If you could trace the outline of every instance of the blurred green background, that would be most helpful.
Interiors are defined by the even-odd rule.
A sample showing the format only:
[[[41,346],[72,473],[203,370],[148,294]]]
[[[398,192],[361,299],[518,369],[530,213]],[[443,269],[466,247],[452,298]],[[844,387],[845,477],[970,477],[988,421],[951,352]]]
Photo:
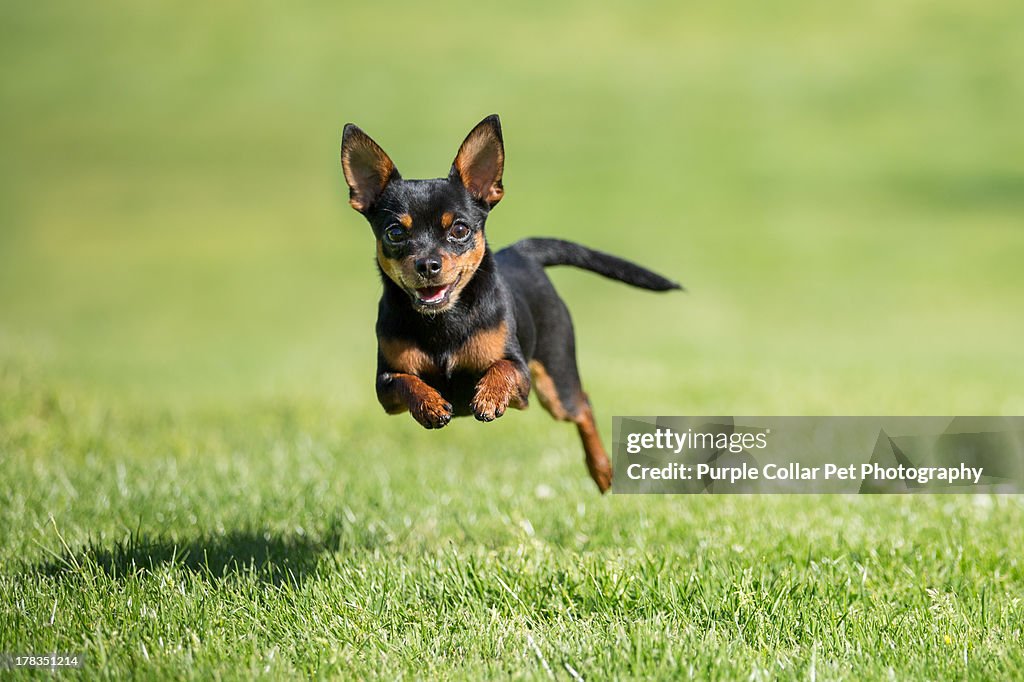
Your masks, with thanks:
[[[1024,95],[1024,4],[941,2],[834,3],[386,3],[5,3],[0,10],[0,130],[0,362],[54,386],[108,400],[194,408],[282,398],[327,402],[354,418],[384,421],[372,391],[377,282],[371,233],[349,207],[337,159],[341,126],[355,121],[387,148],[406,178],[443,176],[465,132],[487,113],[502,115],[507,148],[506,197],[488,222],[492,246],[533,235],[561,236],[631,258],[682,281],[690,293],[658,297],[568,270],[554,275],[577,320],[583,376],[607,432],[611,414],[702,413],[1023,413]]]

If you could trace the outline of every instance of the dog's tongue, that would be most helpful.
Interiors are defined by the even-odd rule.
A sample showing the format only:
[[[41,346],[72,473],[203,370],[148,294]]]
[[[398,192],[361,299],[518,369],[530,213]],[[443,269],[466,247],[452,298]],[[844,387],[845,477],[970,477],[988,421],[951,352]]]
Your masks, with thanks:
[[[426,287],[416,289],[417,294],[421,302],[428,303],[435,303],[441,301],[444,297],[449,287],[447,284],[442,286]]]

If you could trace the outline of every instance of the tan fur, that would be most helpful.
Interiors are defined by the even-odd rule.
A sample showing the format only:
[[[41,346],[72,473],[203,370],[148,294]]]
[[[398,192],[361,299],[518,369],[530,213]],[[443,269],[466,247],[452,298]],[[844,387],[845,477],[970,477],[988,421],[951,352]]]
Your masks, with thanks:
[[[502,415],[509,406],[520,409],[526,408],[528,402],[527,398],[529,387],[526,377],[522,376],[512,361],[502,359],[492,364],[477,385],[475,395],[471,405],[474,413],[484,417],[484,421],[489,421]]]
[[[565,421],[570,419],[558,395],[554,382],[543,365],[538,360],[530,360],[529,367],[531,371],[533,388],[541,404],[554,419]]]
[[[504,193],[501,180],[503,171],[504,153],[501,145],[488,127],[479,126],[472,131],[461,146],[454,163],[456,169],[464,185],[476,196],[492,206],[500,201]],[[487,147],[492,147],[494,162],[493,166],[486,165],[484,160],[490,159]]]
[[[429,428],[439,428],[447,424],[451,417],[451,409],[449,404],[436,390],[414,375],[398,373],[392,375],[389,391],[378,395],[388,414],[399,414],[408,410],[418,422]]]
[[[449,212],[444,212],[441,217],[441,225],[445,230],[451,227],[454,221],[454,214]]]
[[[572,419],[576,424],[585,452],[586,463],[589,473],[601,492],[605,492],[611,487],[612,479],[612,470],[610,461],[600,439],[593,414],[586,396],[581,396],[583,407],[578,415]]]
[[[395,371],[418,376],[424,374],[437,373],[437,366],[429,355],[409,341],[402,339],[389,339],[385,338],[378,341],[381,352],[389,366]]]
[[[411,229],[413,222],[412,216],[408,214],[403,214],[398,217],[400,224],[407,229]]]
[[[508,334],[508,323],[502,322],[497,327],[479,332],[466,341],[452,356],[451,367],[483,372],[492,366],[496,362],[504,358]]]
[[[451,273],[448,282],[460,276],[460,280],[450,293],[449,306],[457,301],[462,291],[472,278],[480,264],[484,256],[486,248],[486,243],[482,235],[476,234],[473,248],[465,254],[457,257],[442,255],[442,262],[443,271]]]
[[[373,140],[363,134],[355,138],[350,146],[343,149],[342,164],[345,177],[350,189],[350,204],[355,210],[362,212],[369,208],[371,198],[383,189],[394,170],[394,163]],[[365,163],[372,171],[372,175],[357,173],[353,162],[354,158]]]
[[[390,279],[403,288],[406,286],[404,282],[403,269],[400,262],[386,257],[383,252],[382,244],[379,240],[377,243],[377,259],[380,266],[384,272]]]

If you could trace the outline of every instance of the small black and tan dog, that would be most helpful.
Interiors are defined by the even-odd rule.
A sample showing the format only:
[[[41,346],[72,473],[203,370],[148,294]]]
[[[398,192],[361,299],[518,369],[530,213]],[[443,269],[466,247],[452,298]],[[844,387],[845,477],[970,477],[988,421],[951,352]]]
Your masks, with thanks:
[[[662,291],[680,288],[678,284],[627,261],[573,243],[554,239],[526,239],[493,254],[487,246],[484,229],[487,216],[504,195],[502,181],[504,151],[499,119],[495,114],[481,121],[463,141],[447,178],[404,180],[385,151],[359,128],[349,123],[344,130],[340,158],[353,207],[367,218],[377,239],[377,261],[384,282],[376,329],[378,344],[376,390],[379,401],[390,415],[407,411],[425,428],[442,428],[455,416],[472,414],[485,423],[502,416],[508,407],[526,408],[531,383],[540,402],[555,419],[576,423],[583,444],[588,471],[602,493],[611,486],[612,469],[598,435],[593,414],[578,375],[573,327],[568,310],[543,270],[546,266],[573,265],[640,288]]]

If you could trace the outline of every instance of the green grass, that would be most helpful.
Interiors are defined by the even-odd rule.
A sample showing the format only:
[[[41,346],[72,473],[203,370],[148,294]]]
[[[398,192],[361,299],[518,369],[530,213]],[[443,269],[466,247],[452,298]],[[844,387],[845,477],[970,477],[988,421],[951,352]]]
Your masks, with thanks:
[[[478,424],[458,423],[428,445],[409,424],[384,429],[369,410],[346,420],[317,405],[267,405],[201,417],[113,410],[33,388],[7,374],[3,410],[6,460],[1,523],[5,531],[0,576],[4,607],[0,638],[7,649],[87,651],[89,673],[204,677],[260,674],[360,677],[545,677],[544,663],[568,679],[566,664],[587,677],[856,678],[871,677],[1012,678],[1022,669],[1024,507],[1016,497],[598,497],[584,476],[572,436],[537,414],[507,420],[485,439]]]
[[[346,202],[336,151],[343,123],[354,120],[383,144],[407,177],[442,175],[469,127],[494,110],[502,115],[508,153],[505,198],[488,223],[492,244],[540,234],[573,239],[638,260],[685,283],[688,294],[657,296],[568,271],[553,274],[577,321],[581,370],[607,440],[614,414],[1019,414],[1024,411],[1024,318],[1017,313],[1024,290],[1024,171],[1021,6],[1005,1],[971,7],[945,1],[837,6],[801,3],[686,6],[679,3],[482,5],[392,3],[384,10],[316,2],[290,8],[229,2],[185,9],[173,3],[64,7],[8,3],[0,13],[0,520],[0,651],[86,651],[85,677],[548,678],[602,678],[1009,679],[1022,675],[1024,505],[1019,497],[599,497],[586,477],[574,431],[533,408],[487,425],[461,419],[437,433],[383,414],[372,396],[377,283],[371,234]]]

